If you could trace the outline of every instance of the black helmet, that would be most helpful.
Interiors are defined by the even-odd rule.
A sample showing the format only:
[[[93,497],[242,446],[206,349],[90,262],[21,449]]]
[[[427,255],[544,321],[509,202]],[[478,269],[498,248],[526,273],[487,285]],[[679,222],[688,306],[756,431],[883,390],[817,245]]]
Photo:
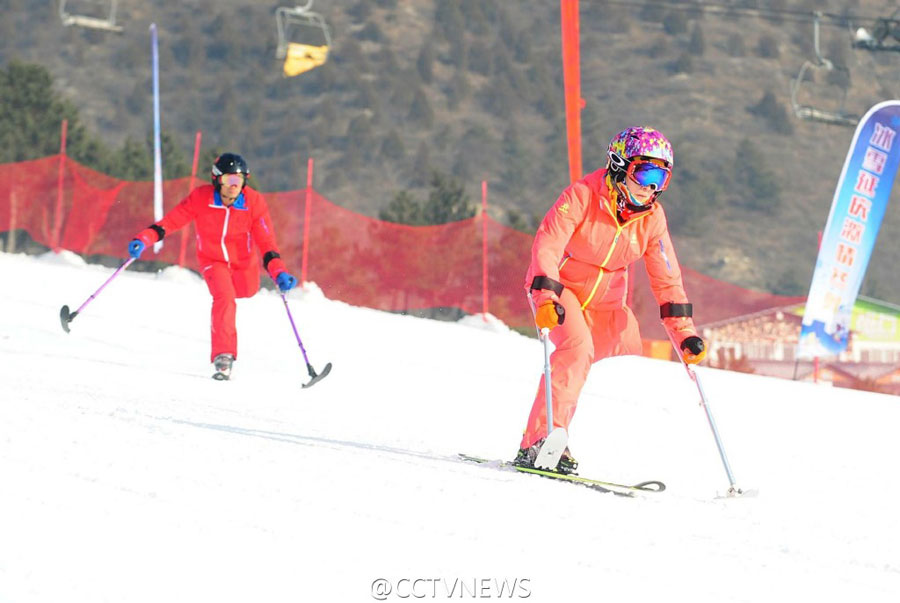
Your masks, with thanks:
[[[211,171],[211,180],[213,185],[218,189],[219,184],[218,181],[219,176],[226,174],[240,173],[244,175],[246,179],[251,175],[247,164],[243,157],[237,154],[231,153],[224,153],[214,160]]]

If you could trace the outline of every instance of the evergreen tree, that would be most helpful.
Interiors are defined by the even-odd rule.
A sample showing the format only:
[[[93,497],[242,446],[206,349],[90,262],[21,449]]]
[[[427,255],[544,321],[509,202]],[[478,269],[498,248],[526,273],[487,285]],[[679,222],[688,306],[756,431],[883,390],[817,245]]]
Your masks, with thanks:
[[[391,129],[387,136],[383,141],[381,147],[381,154],[387,158],[396,161],[402,160],[405,155],[405,148],[402,139],[396,129]]]
[[[438,171],[434,171],[431,175],[429,197],[424,203],[419,202],[407,191],[400,191],[389,204],[378,213],[380,219],[396,223],[412,225],[435,225],[467,219],[475,215],[477,208],[470,201],[459,181]]]
[[[726,40],[726,52],[733,57],[745,57],[746,51],[743,39],[740,35],[729,35]]]
[[[414,164],[412,169],[411,182],[414,186],[420,186],[426,184],[432,169],[429,147],[423,140],[419,145],[416,151]]]
[[[509,209],[506,214],[508,226],[516,230],[530,234],[534,233],[536,229],[532,219],[515,209]]]
[[[460,52],[464,45],[465,31],[464,18],[461,12],[458,0],[438,0],[436,6],[434,19],[437,32],[450,44],[451,52]]]
[[[101,145],[89,136],[82,125],[77,111],[71,103],[65,100],[53,90],[50,73],[42,66],[13,61],[4,70],[0,70],[0,162],[15,162],[57,154],[60,148],[61,125],[63,120],[67,120],[67,154],[78,160],[91,160],[84,162],[96,169],[103,169],[107,154]]]
[[[465,67],[457,67],[451,80],[447,92],[447,100],[449,108],[453,110],[457,109],[462,102],[469,96],[471,89]]]
[[[511,124],[505,131],[502,143],[503,156],[502,173],[502,187],[512,195],[518,197],[526,191],[529,185],[529,168],[531,160],[526,148],[522,143],[518,135],[518,129],[515,124]]]
[[[429,101],[427,96],[422,88],[417,88],[408,116],[411,121],[424,127],[430,129],[434,124],[434,112]]]
[[[749,139],[745,138],[739,144],[734,162],[736,191],[738,195],[742,206],[755,211],[772,211],[780,205],[780,190],[774,174],[765,164],[765,155]]]
[[[780,56],[780,52],[777,41],[772,35],[764,35],[759,38],[757,49],[757,55],[763,58],[767,58],[778,59]]]
[[[423,216],[426,224],[442,224],[466,219],[475,215],[476,211],[475,205],[471,203],[460,181],[435,170],[431,178],[431,190],[423,208]]]
[[[663,18],[663,28],[666,33],[673,36],[679,35],[688,32],[688,22],[686,14],[683,10],[672,10]]]
[[[388,206],[379,211],[379,219],[397,224],[420,225],[424,225],[423,210],[422,205],[407,191],[398,192]]]
[[[426,84],[431,84],[434,76],[433,71],[433,66],[435,58],[435,52],[434,47],[430,39],[427,39],[420,49],[416,64],[419,75]]]
[[[765,119],[773,131],[785,135],[791,135],[794,131],[794,126],[785,108],[776,98],[772,91],[766,91],[758,103],[748,108],[749,112]]]
[[[683,52],[674,62],[671,66],[671,70],[675,73],[687,73],[685,74],[693,73],[694,69],[694,63],[692,55],[688,52]]]
[[[699,57],[704,55],[706,47],[706,45],[702,27],[700,23],[695,21],[692,27],[690,40],[688,44],[688,51],[694,56]]]

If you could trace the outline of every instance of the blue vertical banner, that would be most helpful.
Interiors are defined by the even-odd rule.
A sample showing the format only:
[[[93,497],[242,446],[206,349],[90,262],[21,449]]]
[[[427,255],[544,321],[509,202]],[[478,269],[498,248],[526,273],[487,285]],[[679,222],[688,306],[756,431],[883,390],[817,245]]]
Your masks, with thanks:
[[[900,127],[900,101],[892,100],[874,105],[859,122],[840,176],[822,238],[800,331],[798,358],[808,358],[837,355],[847,348],[852,310],[862,283],[888,203],[900,160],[900,141],[896,140]]]

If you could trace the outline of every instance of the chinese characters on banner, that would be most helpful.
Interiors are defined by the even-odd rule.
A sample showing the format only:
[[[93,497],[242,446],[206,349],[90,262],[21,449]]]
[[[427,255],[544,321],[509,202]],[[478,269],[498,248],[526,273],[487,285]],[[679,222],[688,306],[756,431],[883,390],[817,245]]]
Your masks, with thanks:
[[[798,357],[805,358],[836,355],[847,348],[851,313],[856,301],[887,205],[900,160],[900,142],[896,139],[900,126],[900,101],[888,101],[876,105],[870,109],[857,126],[836,190],[829,216],[825,227],[808,297],[800,334]]]

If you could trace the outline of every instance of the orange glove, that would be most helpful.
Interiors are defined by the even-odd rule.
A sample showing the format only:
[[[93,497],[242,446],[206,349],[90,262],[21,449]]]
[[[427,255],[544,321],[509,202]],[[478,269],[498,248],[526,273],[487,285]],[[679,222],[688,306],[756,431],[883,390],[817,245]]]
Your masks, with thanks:
[[[699,337],[695,335],[685,338],[680,345],[684,362],[688,364],[698,364],[706,357],[706,349],[704,341]]]
[[[563,323],[565,319],[565,311],[562,305],[553,300],[547,300],[538,307],[536,312],[535,321],[539,329],[551,329]]]

